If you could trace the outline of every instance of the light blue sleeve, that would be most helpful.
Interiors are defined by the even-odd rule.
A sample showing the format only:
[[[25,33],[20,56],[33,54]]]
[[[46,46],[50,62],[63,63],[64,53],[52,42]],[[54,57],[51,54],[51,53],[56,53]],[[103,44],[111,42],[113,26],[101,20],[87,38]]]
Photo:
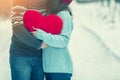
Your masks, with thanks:
[[[60,35],[55,35],[48,33],[47,33],[42,30],[38,29],[36,35],[37,38],[44,41],[44,43],[45,43],[50,46],[60,48],[66,47],[68,44],[72,30],[73,30],[73,24],[72,19],[68,11],[62,11],[60,12],[56,15],[60,16],[63,21],[63,26],[62,31]]]

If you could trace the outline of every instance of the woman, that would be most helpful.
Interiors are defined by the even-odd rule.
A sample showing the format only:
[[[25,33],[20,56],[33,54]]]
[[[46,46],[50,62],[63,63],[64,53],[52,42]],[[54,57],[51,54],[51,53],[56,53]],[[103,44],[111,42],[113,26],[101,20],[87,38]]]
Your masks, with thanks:
[[[10,60],[11,76],[12,80],[44,80],[44,78],[42,66],[42,51],[41,46],[43,41],[37,39],[30,33],[26,30],[23,24],[22,20],[24,11],[26,11],[28,9],[34,9],[41,10],[45,8],[45,4],[42,4],[46,2],[43,2],[44,0],[14,0],[13,3],[12,10],[10,11],[14,14],[11,15],[12,27],[13,33],[10,49]],[[43,49],[46,46],[42,46]]]
[[[72,16],[71,12],[68,6],[71,2],[73,0],[47,0],[47,14],[56,14],[62,19],[63,23],[63,27],[61,33],[59,35],[55,35],[48,33],[44,32],[43,30],[37,29],[35,30],[37,30],[34,34],[38,39],[43,40],[43,42],[47,44],[47,46],[44,50],[43,48],[43,57],[42,55],[43,61],[43,69],[45,73],[46,80],[71,80],[71,78],[73,70],[71,58],[68,50],[68,44],[70,39],[70,35],[73,29]]]

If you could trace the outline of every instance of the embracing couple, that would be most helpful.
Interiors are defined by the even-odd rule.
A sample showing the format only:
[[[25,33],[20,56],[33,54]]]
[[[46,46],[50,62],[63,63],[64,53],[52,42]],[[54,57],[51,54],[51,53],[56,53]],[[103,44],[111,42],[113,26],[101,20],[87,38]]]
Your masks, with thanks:
[[[72,75],[73,71],[73,67],[72,62],[69,51],[68,50],[68,45],[70,38],[71,33],[73,29],[72,14],[68,6],[73,1],[71,0],[14,0],[13,2],[13,6],[11,10],[11,18],[13,34],[12,37],[10,49],[10,60],[11,76],[12,80],[44,80],[44,76],[46,80],[71,80]],[[57,35],[48,33],[40,29],[35,29],[37,30],[32,33],[30,32],[24,27],[23,20],[23,15],[26,10],[28,10],[29,9],[35,9],[39,11],[41,11],[42,14],[46,15],[51,14],[55,14],[59,16],[62,20],[63,21],[63,25],[61,33]],[[19,11],[14,11],[17,10]]]

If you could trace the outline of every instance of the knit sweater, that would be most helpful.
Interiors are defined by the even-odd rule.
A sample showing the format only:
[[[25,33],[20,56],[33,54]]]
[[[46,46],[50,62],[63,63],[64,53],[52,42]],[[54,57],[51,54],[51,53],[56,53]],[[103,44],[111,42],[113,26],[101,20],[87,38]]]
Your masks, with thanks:
[[[37,39],[38,38],[36,38],[27,30],[26,29],[23,24],[22,26],[21,24],[21,26],[14,27],[12,28],[13,32],[13,34],[11,42],[10,50],[10,54],[14,55],[27,56],[38,56],[38,54],[42,53],[42,49],[40,49],[41,45],[42,45],[42,41]],[[39,10],[44,8],[43,5],[42,1],[44,0],[14,0],[13,2],[13,6],[19,5],[17,6],[22,6],[32,9],[39,9]]]
[[[11,42],[10,50],[10,54],[14,55],[25,56],[37,56],[38,54],[36,53],[42,53],[42,51],[43,50],[39,49],[42,43],[42,41],[35,38],[32,34],[27,31],[23,25],[16,27],[13,28],[13,34]]]
[[[23,6],[29,9],[37,9],[38,10],[45,9],[45,3],[46,5],[45,1],[47,0],[14,0],[13,3],[12,7],[13,6],[17,6],[15,5],[19,6]]]
[[[63,21],[63,26],[62,31],[60,35],[55,35],[48,33],[44,32],[44,31],[39,29],[38,31],[37,29],[36,37],[39,39],[44,41],[44,43],[46,43],[48,45],[47,48],[43,49],[43,66],[44,72],[60,73],[71,73],[73,72],[72,61],[69,53],[68,46],[68,45],[70,38],[71,33],[73,29],[73,25],[71,17],[68,11],[62,11],[60,12],[56,15],[60,16]]]

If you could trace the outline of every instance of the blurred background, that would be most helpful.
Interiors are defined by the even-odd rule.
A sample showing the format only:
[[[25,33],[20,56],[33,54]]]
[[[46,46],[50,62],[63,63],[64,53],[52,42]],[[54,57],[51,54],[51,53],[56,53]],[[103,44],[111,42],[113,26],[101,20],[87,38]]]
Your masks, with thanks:
[[[73,14],[74,30],[73,30],[69,46],[69,49],[73,60],[74,70],[72,80],[120,80],[120,75],[119,77],[120,71],[120,4],[120,0],[75,0],[70,4]],[[9,59],[9,47],[11,42],[12,30],[11,24],[9,18],[9,13],[12,0],[0,0],[0,80],[11,80],[10,76]]]
[[[0,0],[0,16],[5,18],[8,17],[9,11],[10,11],[10,7],[12,3],[12,0]]]

